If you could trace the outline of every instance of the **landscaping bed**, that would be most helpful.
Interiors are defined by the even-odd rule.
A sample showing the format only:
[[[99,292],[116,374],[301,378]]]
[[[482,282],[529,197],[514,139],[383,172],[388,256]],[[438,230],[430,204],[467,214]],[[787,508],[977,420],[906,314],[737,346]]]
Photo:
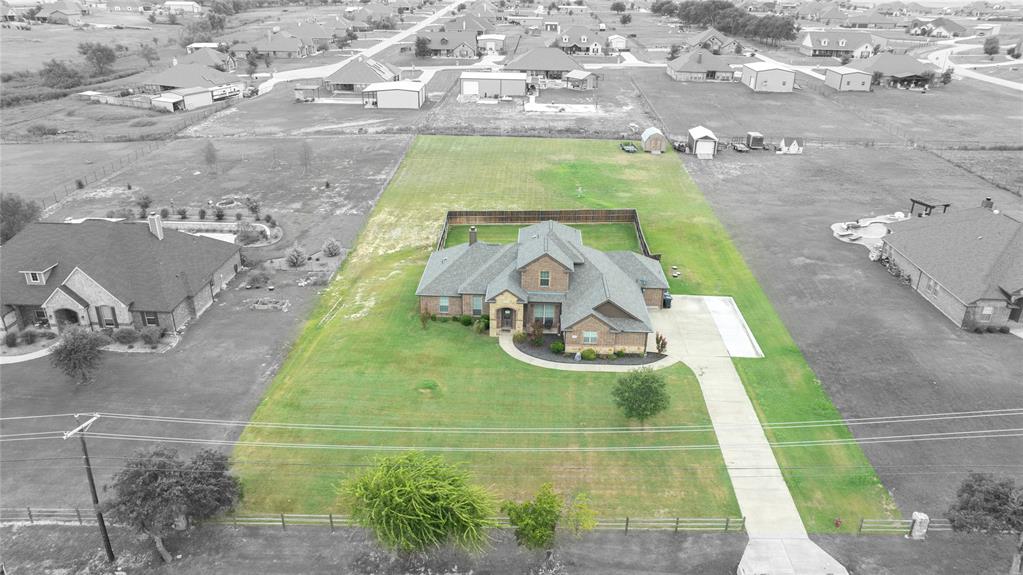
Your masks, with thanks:
[[[656,353],[647,353],[643,355],[632,354],[599,356],[591,360],[582,359],[577,361],[574,354],[553,351],[551,346],[555,343],[563,343],[561,336],[550,334],[544,336],[542,345],[534,345],[530,340],[514,341],[514,345],[525,354],[547,361],[573,364],[578,363],[598,365],[632,365],[641,366],[650,364],[662,359],[667,356]]]

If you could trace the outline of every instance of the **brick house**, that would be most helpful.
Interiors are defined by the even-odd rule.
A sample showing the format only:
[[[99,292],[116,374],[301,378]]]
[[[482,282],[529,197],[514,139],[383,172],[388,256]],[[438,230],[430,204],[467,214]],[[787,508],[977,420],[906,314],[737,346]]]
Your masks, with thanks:
[[[1023,231],[1023,216],[1006,214],[984,207],[954,211],[892,224],[892,233],[883,239],[882,255],[889,257],[910,280],[914,289],[957,325],[965,329],[984,328],[1023,327]]]
[[[600,353],[611,353],[619,349],[629,353],[643,353],[647,348],[648,335],[654,330],[646,307],[660,307],[669,284],[658,261],[634,252],[603,252],[584,245],[580,230],[552,221],[545,221],[519,229],[517,242],[510,244],[493,244],[476,241],[475,227],[471,229],[468,243],[436,251],[431,255],[416,292],[421,310],[440,316],[487,316],[490,320],[490,335],[527,330],[533,321],[541,321],[546,332],[563,336],[567,353],[591,348]]]
[[[209,308],[214,298],[235,275],[240,264],[240,251],[238,245],[164,228],[160,216],[153,214],[145,223],[90,220],[77,224],[42,222],[29,225],[3,246],[2,289],[0,302],[5,330],[48,324],[59,331],[71,324],[95,329],[131,326],[138,328],[154,325],[177,331]]]

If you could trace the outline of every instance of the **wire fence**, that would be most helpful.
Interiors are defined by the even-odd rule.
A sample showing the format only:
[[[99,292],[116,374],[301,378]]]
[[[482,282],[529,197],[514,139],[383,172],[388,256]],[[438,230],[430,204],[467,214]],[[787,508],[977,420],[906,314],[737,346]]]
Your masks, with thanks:
[[[44,209],[49,208],[88,186],[115,174],[144,156],[167,143],[166,141],[145,142],[130,153],[115,160],[93,167],[92,170],[67,181],[59,187],[54,189],[49,196],[40,199]]]
[[[741,517],[705,518],[678,517],[674,518],[644,518],[622,517],[597,519],[594,529],[604,531],[623,531],[626,535],[630,531],[713,532],[743,532],[745,528],[745,519]],[[357,527],[355,521],[348,515],[322,514],[255,513],[251,514],[230,514],[217,517],[205,523],[241,527],[272,527],[285,531],[290,528],[309,527],[330,528],[332,532],[339,528]],[[27,507],[0,507],[0,524],[52,524],[95,525],[96,520],[91,507],[55,508]],[[492,518],[497,528],[511,528],[509,518],[502,516]]]

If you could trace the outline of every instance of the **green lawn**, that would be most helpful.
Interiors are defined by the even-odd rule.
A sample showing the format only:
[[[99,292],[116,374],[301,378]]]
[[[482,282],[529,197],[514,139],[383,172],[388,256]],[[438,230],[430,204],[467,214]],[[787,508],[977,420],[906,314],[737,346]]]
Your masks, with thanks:
[[[651,250],[662,253],[664,265],[678,265],[684,275],[671,283],[674,293],[725,294],[735,297],[767,358],[736,362],[763,421],[840,418],[715,215],[674,155],[622,154],[613,141],[445,137],[419,137],[378,203],[345,266],[319,304],[253,418],[255,422],[299,422],[391,426],[577,427],[625,425],[609,399],[613,375],[558,372],[533,368],[506,357],[493,340],[452,323],[432,323],[424,331],[417,322],[414,289],[448,209],[503,209],[638,208]],[[588,453],[448,453],[445,457],[465,463],[501,496],[521,496],[552,480],[560,489],[590,491],[602,516],[721,516],[739,513],[718,451],[634,452]],[[828,532],[837,516],[852,530],[857,517],[883,517],[893,506],[858,445],[775,450],[808,528]],[[368,462],[372,452],[239,446],[235,452],[236,464],[245,484],[247,510],[298,512],[342,510],[333,486]],[[331,443],[379,446],[524,447],[709,444],[715,440],[706,433],[609,435],[583,434],[508,435],[301,431],[248,427],[242,440]],[[673,396],[672,408],[649,423],[656,425],[706,423],[708,419],[695,377],[683,366],[665,371]],[[818,428],[767,433],[772,440],[851,437],[847,429]],[[332,308],[333,319],[318,325]]]
[[[574,224],[570,226],[581,230],[584,242],[591,247],[605,251],[632,251],[641,252],[635,228],[632,224],[613,223],[611,224]],[[493,243],[511,243],[517,240],[518,230],[524,226],[516,225],[478,225],[478,240]],[[446,240],[445,247],[451,247],[468,241],[468,225],[450,225]]]

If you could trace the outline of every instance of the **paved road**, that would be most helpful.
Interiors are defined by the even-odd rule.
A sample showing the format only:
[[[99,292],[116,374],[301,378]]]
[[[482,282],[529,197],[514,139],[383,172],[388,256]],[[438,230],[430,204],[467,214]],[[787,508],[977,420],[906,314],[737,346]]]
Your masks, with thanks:
[[[803,523],[751,401],[736,371],[713,315],[704,298],[693,296],[674,296],[672,308],[651,313],[655,329],[669,339],[668,356],[684,361],[697,376],[738,503],[746,521],[745,526],[750,540],[739,566],[743,573],[805,575],[847,575],[847,570],[809,539]]]
[[[973,38],[969,37],[941,41],[937,43],[948,47],[947,48],[931,52],[926,55],[928,61],[942,70],[950,66],[954,67],[954,75],[1000,86],[1017,91],[1023,91],[1023,83],[986,75],[975,71],[972,68],[1017,64],[1021,62],[1008,61],[995,64],[979,64],[975,65],[965,64],[959,64],[950,61],[950,57],[955,54],[977,48],[978,44],[963,44],[959,42]]]
[[[259,95],[269,92],[277,83],[310,78],[325,78],[353,60],[360,57],[368,58],[388,48],[397,44],[408,37],[431,25],[439,19],[450,12],[459,4],[461,0],[452,0],[432,15],[408,29],[398,31],[393,35],[355,55],[335,63],[316,67],[305,68],[275,73],[274,77],[259,86]]]

